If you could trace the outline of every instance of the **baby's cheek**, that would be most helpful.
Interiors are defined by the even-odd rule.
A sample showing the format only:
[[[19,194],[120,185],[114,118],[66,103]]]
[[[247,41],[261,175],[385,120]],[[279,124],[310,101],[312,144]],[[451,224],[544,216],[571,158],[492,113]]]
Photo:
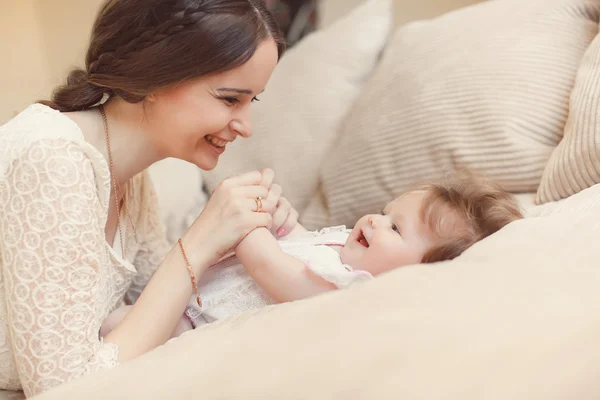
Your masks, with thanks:
[[[394,247],[385,249],[381,255],[380,265],[385,272],[399,267],[420,263],[421,258],[417,251],[407,246],[398,246],[398,243]]]

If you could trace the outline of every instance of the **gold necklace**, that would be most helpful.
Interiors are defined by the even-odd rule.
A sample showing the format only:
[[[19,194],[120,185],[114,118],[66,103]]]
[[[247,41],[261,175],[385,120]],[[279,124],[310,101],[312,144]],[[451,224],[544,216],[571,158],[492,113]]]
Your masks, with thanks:
[[[122,228],[120,219],[121,209],[119,197],[120,191],[120,187],[116,180],[114,170],[114,165],[110,143],[108,125],[106,113],[103,105],[99,105],[99,109],[103,120],[106,141],[109,165],[109,170],[111,178],[112,188],[114,194],[117,213],[117,226],[119,231],[122,254],[122,258],[126,260],[126,251],[125,253],[126,245],[125,240],[127,237],[127,224],[125,224],[125,232]],[[125,194],[123,197],[123,201],[127,218],[132,225],[134,238],[137,242],[136,228],[131,217],[128,206]]]

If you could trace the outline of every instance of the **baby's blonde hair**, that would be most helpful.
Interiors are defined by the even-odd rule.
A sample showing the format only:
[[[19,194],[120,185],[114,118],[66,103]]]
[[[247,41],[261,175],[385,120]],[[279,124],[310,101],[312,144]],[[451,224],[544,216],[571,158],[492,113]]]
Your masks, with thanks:
[[[430,183],[417,186],[415,190],[426,191],[421,212],[421,218],[438,237],[433,246],[423,256],[421,263],[430,263],[452,259],[458,256],[475,243],[498,231],[509,223],[523,218],[522,213],[513,195],[491,180],[476,175],[464,169],[439,183]]]

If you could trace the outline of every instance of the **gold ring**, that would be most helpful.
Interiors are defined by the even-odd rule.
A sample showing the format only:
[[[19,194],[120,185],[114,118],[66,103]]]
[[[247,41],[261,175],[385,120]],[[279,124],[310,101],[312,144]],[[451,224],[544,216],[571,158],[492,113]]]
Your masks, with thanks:
[[[256,203],[257,207],[256,212],[263,212],[262,203],[262,197],[259,196],[254,199]]]

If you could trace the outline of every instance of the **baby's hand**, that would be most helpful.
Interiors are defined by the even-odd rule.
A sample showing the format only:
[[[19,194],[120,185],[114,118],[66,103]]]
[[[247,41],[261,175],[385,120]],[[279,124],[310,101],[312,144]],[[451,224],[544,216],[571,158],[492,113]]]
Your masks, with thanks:
[[[288,200],[284,197],[280,197],[276,208],[272,215],[272,225],[271,230],[275,237],[280,238],[286,236],[295,229],[298,224],[298,212],[293,208]]]

